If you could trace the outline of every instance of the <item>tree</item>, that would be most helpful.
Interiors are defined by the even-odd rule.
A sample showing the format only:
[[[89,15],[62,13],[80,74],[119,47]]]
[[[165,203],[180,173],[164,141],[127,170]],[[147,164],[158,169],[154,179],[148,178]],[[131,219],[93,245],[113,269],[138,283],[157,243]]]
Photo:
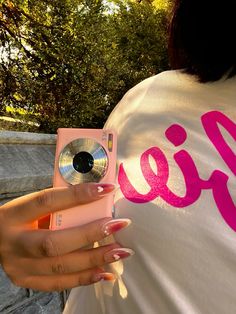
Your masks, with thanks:
[[[20,0],[8,1],[0,4],[0,38],[1,42],[0,53],[1,62],[0,69],[0,105],[3,111],[6,105],[10,105],[16,108],[25,108],[40,125],[40,131],[47,132],[55,132],[57,127],[102,127],[108,115],[127,90],[145,78],[168,68],[166,45],[167,21],[167,11],[163,8],[156,8],[153,4],[146,2],[142,3],[115,1],[111,11],[111,4],[107,5],[100,0],[38,0],[32,1]]]

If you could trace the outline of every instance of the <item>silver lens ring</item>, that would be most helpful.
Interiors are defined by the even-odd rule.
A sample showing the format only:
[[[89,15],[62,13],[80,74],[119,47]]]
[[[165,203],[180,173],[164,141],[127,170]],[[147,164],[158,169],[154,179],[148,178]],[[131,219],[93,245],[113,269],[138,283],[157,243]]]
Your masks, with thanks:
[[[89,138],[81,138],[74,140],[66,145],[61,152],[59,158],[59,170],[61,174],[65,181],[73,185],[75,184],[87,182],[99,182],[105,175],[107,171],[109,162],[108,157],[106,151],[102,145],[93,139]]]

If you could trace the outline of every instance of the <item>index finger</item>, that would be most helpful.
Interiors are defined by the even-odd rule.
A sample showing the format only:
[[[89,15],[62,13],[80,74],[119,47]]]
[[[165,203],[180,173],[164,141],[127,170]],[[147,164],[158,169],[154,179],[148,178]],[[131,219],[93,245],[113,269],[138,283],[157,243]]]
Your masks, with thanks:
[[[97,183],[84,183],[67,187],[51,188],[29,194],[16,199],[2,206],[2,208],[5,212],[6,216],[10,218],[12,222],[19,224],[24,223],[28,223],[38,219],[56,211],[63,210],[82,204],[89,203],[100,199],[101,197],[106,195],[110,192],[114,191],[115,186],[113,184]]]

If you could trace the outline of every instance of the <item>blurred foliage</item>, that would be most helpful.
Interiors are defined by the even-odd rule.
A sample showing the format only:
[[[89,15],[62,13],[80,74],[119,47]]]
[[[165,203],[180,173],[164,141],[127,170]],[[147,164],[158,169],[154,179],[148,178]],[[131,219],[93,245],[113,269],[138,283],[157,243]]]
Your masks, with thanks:
[[[58,127],[101,128],[109,114],[127,90],[142,80],[164,70],[168,69],[167,46],[167,18],[169,9],[167,0],[141,1],[137,2],[117,0],[113,1],[91,0],[26,0],[4,1],[0,0],[0,113],[6,115],[6,107],[21,108],[29,112],[27,117],[39,124],[39,131],[44,132],[54,133]]]

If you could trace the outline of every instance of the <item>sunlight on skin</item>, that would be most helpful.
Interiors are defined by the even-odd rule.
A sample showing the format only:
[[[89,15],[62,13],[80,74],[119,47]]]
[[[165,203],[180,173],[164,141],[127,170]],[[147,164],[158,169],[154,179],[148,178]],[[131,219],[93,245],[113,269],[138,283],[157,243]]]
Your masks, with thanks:
[[[101,306],[104,307],[103,295],[109,296],[112,297],[113,295],[113,290],[115,289],[115,285],[118,285],[119,289],[119,293],[122,299],[123,299],[127,298],[128,294],[127,288],[126,287],[123,281],[122,276],[124,269],[123,261],[122,260],[118,260],[118,261],[111,264],[109,268],[109,271],[113,273],[116,277],[116,280],[112,282],[100,282],[96,284],[95,285],[95,290],[96,298],[101,302]],[[105,239],[100,242],[100,245],[105,245],[115,242],[115,238],[111,235]],[[99,245],[98,243],[95,243],[94,247],[98,247]]]

